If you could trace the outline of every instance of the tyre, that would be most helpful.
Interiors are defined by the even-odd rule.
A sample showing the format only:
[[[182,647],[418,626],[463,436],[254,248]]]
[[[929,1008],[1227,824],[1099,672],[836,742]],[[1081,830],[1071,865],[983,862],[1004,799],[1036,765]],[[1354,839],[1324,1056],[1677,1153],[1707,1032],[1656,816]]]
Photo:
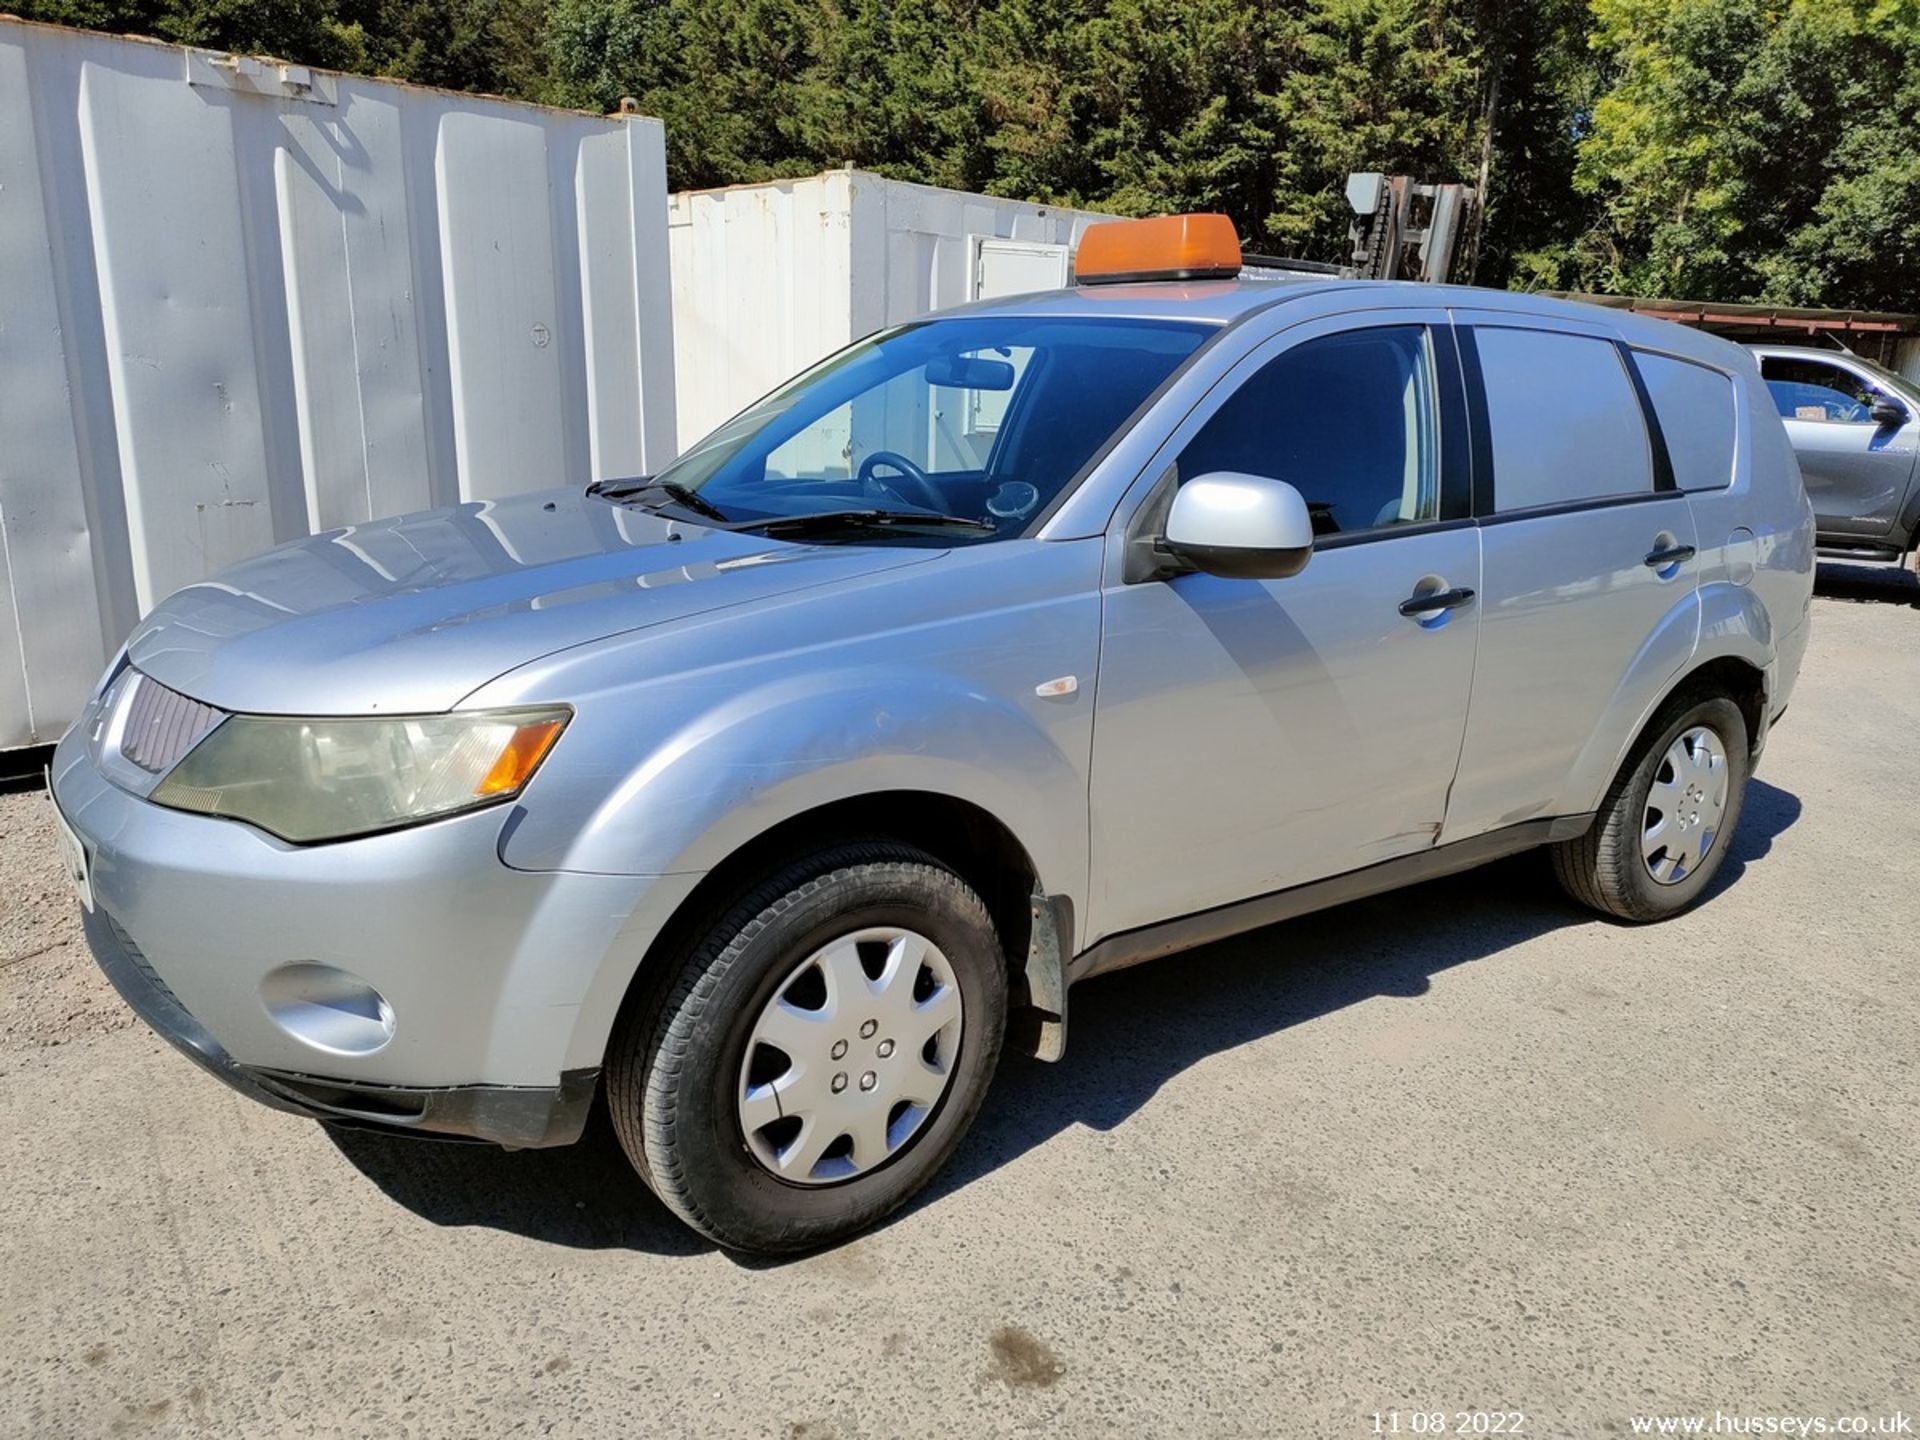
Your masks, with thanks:
[[[1628,758],[1608,791],[1591,829],[1579,838],[1550,847],[1557,880],[1572,898],[1604,914],[1635,923],[1661,920],[1685,910],[1701,896],[1722,863],[1740,816],[1750,761],[1748,730],[1741,710],[1726,696],[1696,693],[1672,700],[1648,731],[1646,742]]]
[[[607,1080],[611,1117],[628,1158],[670,1209],[700,1233],[728,1248],[765,1253],[800,1251],[850,1236],[889,1214],[923,1186],[953,1151],[978,1109],[998,1060],[1007,1012],[1007,962],[985,904],[958,876],[922,851],[885,841],[846,844],[783,866],[723,908],[657,1006],[622,1023],[610,1053]]]

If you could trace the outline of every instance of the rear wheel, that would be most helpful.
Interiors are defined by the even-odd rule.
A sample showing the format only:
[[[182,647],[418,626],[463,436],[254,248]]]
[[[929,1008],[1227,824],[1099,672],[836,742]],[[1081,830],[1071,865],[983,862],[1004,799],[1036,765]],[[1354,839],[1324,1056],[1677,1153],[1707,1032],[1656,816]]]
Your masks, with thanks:
[[[782,867],[725,908],[656,1011],[629,1019],[615,1039],[608,1070],[609,1107],[624,1149],[664,1202],[698,1231],[731,1248],[770,1253],[810,1248],[848,1236],[884,1217],[926,1183],[955,1147],[979,1106],[999,1055],[1007,1004],[1005,959],[985,905],[959,877],[923,852],[890,842],[848,844]]]
[[[1726,696],[1693,694],[1671,702],[1610,787],[1592,828],[1583,836],[1551,848],[1556,877],[1570,897],[1618,919],[1640,922],[1660,920],[1686,909],[1698,899],[1720,867],[1739,818],[1749,766],[1749,739],[1742,711]]]

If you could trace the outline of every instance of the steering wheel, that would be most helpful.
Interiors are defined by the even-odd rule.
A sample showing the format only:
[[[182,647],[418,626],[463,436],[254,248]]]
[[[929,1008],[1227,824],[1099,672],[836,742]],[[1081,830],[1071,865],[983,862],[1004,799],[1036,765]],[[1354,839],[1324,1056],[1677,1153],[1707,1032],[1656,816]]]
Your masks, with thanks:
[[[871,487],[885,491],[910,504],[917,504],[937,513],[945,513],[948,502],[922,467],[901,454],[888,450],[877,450],[866,456],[859,465],[856,477],[864,491]],[[873,472],[881,465],[897,471],[913,493],[907,494],[893,482],[879,477]]]

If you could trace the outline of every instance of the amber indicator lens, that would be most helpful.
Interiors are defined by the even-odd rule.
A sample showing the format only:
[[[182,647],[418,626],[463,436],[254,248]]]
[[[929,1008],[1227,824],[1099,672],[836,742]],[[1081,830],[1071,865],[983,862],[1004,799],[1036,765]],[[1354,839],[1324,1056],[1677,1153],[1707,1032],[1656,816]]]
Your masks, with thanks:
[[[474,794],[488,796],[515,793],[525,784],[560,734],[565,722],[559,719],[549,719],[522,725],[514,733],[476,789]]]

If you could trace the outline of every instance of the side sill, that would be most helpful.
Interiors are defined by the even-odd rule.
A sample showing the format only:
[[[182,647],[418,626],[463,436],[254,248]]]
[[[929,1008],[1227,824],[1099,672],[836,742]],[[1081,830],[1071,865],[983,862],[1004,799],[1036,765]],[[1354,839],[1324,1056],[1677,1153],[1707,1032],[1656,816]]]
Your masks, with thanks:
[[[1542,845],[1576,838],[1592,828],[1594,813],[1529,821],[1332,877],[1110,936],[1076,956],[1067,969],[1071,983],[1159,958],[1323,909],[1451,874]]]
[[[1882,542],[1871,537],[1831,536],[1816,539],[1816,553],[1819,558],[1866,561],[1895,561],[1901,558],[1905,547],[1896,545],[1891,538]]]

